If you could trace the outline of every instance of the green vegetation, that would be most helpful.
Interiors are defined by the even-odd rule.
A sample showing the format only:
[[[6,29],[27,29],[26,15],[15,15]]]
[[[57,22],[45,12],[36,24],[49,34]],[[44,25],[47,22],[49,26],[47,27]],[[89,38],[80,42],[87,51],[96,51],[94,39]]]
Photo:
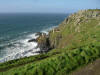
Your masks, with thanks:
[[[58,54],[52,57],[48,57],[47,59],[41,60],[39,63],[39,61],[32,63],[16,68],[11,69],[5,72],[2,72],[1,75],[63,75],[63,74],[65,75],[74,70],[80,66],[88,64],[90,62],[95,60],[95,59],[100,57],[100,43],[96,43],[92,44],[93,43],[86,45],[85,45],[81,47],[70,51],[65,51],[64,49],[63,53]]]
[[[66,19],[65,20],[65,21],[60,24],[55,30],[50,31],[48,40],[49,39],[51,47],[55,48],[54,49],[45,54],[41,54],[36,56],[33,56],[25,58],[14,60],[3,63],[0,64],[0,75],[66,75],[73,71],[74,70],[82,66],[86,65],[91,62],[97,59],[98,58],[100,58],[100,11],[99,9],[95,9],[93,10],[89,9],[89,10],[80,11],[77,13],[73,14]]]

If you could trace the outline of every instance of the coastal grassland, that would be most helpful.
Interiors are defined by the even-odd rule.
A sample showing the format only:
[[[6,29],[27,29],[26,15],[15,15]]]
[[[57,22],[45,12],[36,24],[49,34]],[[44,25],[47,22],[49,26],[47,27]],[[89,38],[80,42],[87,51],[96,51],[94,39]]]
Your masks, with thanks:
[[[79,47],[81,48],[75,48],[77,49],[66,51],[65,49],[63,52],[52,57],[49,57],[40,61],[36,61],[36,62],[24,65],[25,66],[16,67],[7,71],[1,72],[0,74],[3,75],[61,75],[65,74],[64,75],[68,74],[79,67],[80,66],[86,65],[87,64],[91,62],[100,57],[100,43],[92,43]]]
[[[55,29],[50,31],[49,34],[50,47],[55,48],[46,53],[34,56],[23,58],[15,60],[10,61],[3,63],[0,64],[0,75],[66,75],[78,68],[82,66],[86,65],[93,61],[94,61],[98,58],[100,58],[100,10],[98,9],[99,10],[95,9],[97,10],[90,10],[80,11],[77,13],[73,14],[63,21],[59,26],[60,27],[55,28]],[[44,37],[43,39],[45,39]],[[41,43],[41,40],[40,41]]]
[[[100,31],[100,27],[99,22],[100,24],[100,18],[99,20],[95,19],[88,19],[86,23],[85,19],[81,20],[83,21],[79,21],[81,22],[75,25],[76,21],[77,20],[71,20],[71,22],[65,25],[63,24],[59,26],[63,26],[58,28],[60,32],[56,32],[55,30],[55,33],[51,32],[50,33],[50,38],[51,44],[55,46],[55,48],[63,48],[67,47],[68,49],[68,47],[72,49],[73,48],[79,47],[85,43],[87,43],[91,41],[91,42],[96,41],[100,40],[99,39]],[[61,36],[60,40],[59,37],[59,36]]]

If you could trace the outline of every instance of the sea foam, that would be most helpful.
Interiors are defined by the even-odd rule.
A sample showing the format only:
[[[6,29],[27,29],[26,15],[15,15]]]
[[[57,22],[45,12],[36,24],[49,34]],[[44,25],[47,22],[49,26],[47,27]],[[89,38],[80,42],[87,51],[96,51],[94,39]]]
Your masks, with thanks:
[[[7,61],[21,58],[26,57],[33,56],[34,55],[38,55],[39,54],[38,51],[40,51],[40,48],[37,48],[38,43],[36,42],[27,42],[31,39],[35,39],[39,37],[38,34],[36,37],[36,33],[34,33],[32,34],[26,35],[25,37],[17,40],[12,40],[14,41],[10,40],[12,41],[6,45],[10,45],[8,44],[12,45],[11,44],[13,45],[10,47],[5,48],[6,52],[5,50],[6,53],[4,57],[0,59],[0,62],[4,62]],[[58,26],[53,26],[53,27],[43,30],[40,32],[48,34],[49,31],[54,28]]]
[[[10,42],[10,45],[12,42],[13,46],[5,48],[6,52],[6,53],[5,57],[1,58],[0,61],[1,62],[3,62],[16,59],[24,57],[29,57],[30,56],[39,54],[40,53],[35,53],[35,52],[40,50],[41,49],[37,48],[37,44],[38,46],[37,42],[28,42],[28,40],[32,39],[36,39],[38,36],[35,35],[36,33],[28,35],[27,34],[26,38],[17,40],[18,41],[14,41]],[[9,45],[9,43],[7,44]]]

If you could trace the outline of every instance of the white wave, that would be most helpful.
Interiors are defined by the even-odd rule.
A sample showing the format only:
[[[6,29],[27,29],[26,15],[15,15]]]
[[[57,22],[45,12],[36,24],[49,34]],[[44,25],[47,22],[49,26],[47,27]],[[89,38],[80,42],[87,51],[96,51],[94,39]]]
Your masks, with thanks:
[[[54,29],[55,28],[59,26],[53,26],[51,27],[43,30],[40,32],[48,34],[50,30]]]
[[[7,45],[12,44],[13,46],[5,48],[5,57],[1,58],[0,61],[1,62],[5,62],[5,61],[17,59],[25,57],[29,57],[30,56],[40,54],[38,53],[34,53],[41,50],[39,49],[41,48],[36,48],[38,44],[37,42],[27,42],[31,39],[35,39],[40,36],[36,36],[36,33],[32,33],[34,34],[30,34],[20,39],[16,40],[11,40],[10,43],[6,44]],[[58,26],[53,26],[53,27],[40,31],[47,34],[48,34],[49,31]]]
[[[27,35],[25,39],[22,39],[15,41],[10,42],[11,45],[11,43],[15,46],[8,47],[4,49],[6,50],[5,53],[6,51],[5,58],[4,56],[1,60],[0,58],[0,62],[4,62],[10,60],[16,59],[29,56],[39,54],[37,53],[33,53],[40,50],[39,48],[36,48],[38,44],[35,42],[29,42],[27,41],[34,38],[35,39],[39,36],[35,36],[35,34],[29,34],[31,35]]]

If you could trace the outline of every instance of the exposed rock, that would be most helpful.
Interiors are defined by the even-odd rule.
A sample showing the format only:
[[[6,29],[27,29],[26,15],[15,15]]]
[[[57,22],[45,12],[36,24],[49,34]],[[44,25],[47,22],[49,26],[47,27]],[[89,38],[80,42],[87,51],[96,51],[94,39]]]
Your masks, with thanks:
[[[38,44],[38,47],[40,47],[41,51],[48,51],[53,48],[57,48],[61,47],[62,48],[63,45],[68,44],[66,45],[70,44],[71,41],[72,40],[74,39],[68,37],[70,34],[75,32],[76,33],[81,33],[85,28],[86,30],[85,26],[83,27],[80,25],[91,22],[91,19],[96,19],[96,20],[100,18],[100,9],[99,11],[97,10],[91,10],[93,11],[89,10],[82,10],[77,13],[72,14],[62,22],[59,26],[60,27],[58,27],[54,29],[49,32],[49,35],[47,35],[43,33],[39,33],[40,36],[37,38],[38,42],[37,40]],[[65,38],[68,39],[66,38],[71,39],[69,40],[64,40]],[[63,40],[67,42],[65,43],[64,43],[61,41]],[[66,31],[68,34],[65,34]],[[84,28],[83,30],[81,29]],[[61,44],[62,44],[63,44],[62,46]],[[68,30],[70,31],[67,31]]]
[[[37,39],[31,39],[29,40],[27,41],[29,42],[37,42]]]
[[[46,34],[41,32],[37,32],[35,35],[35,36],[39,36],[39,38],[42,36],[46,36]],[[38,42],[38,38],[34,39],[31,39],[27,41],[29,42]]]
[[[42,35],[37,38],[38,46],[40,48],[41,52],[49,52],[47,51],[51,49],[49,39],[48,34],[47,36],[44,32]]]
[[[60,32],[60,29],[56,28],[53,30],[56,32]]]
[[[39,36],[43,35],[42,34],[41,32],[38,32],[34,35]]]
[[[34,35],[36,36],[40,36],[39,37],[43,35],[44,35],[44,33],[38,32]],[[31,39],[29,40],[27,41],[29,42],[38,42],[37,39]]]

